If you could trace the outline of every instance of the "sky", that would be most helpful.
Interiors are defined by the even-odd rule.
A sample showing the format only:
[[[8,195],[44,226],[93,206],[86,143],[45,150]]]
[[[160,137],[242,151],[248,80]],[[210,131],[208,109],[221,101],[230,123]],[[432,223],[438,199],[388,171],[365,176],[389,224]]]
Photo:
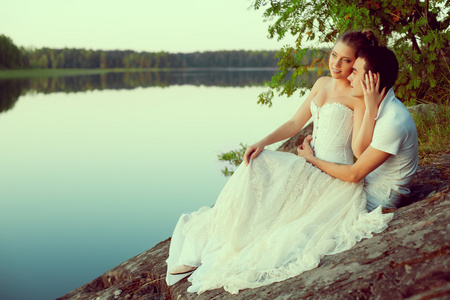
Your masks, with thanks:
[[[182,52],[229,50],[277,50],[292,41],[286,39],[281,42],[267,38],[269,24],[262,16],[263,10],[255,11],[249,8],[254,0],[129,0],[123,1],[89,0],[68,1],[54,0],[16,0],[12,1],[0,0],[0,33],[9,37],[18,46],[39,48],[43,47],[56,48],[81,48],[97,50],[120,50]]]

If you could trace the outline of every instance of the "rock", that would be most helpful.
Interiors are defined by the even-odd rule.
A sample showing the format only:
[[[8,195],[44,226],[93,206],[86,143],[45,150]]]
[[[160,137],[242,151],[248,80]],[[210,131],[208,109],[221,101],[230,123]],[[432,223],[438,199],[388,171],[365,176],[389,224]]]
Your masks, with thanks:
[[[385,231],[369,239],[365,239],[347,251],[334,255],[324,257],[318,267],[290,279],[259,288],[242,290],[238,295],[231,295],[222,289],[212,290],[199,295],[185,292],[190,283],[185,279],[168,289],[164,279],[166,271],[165,259],[167,259],[170,239],[163,241],[154,247],[112,269],[89,283],[57,299],[101,300],[112,299],[139,299],[143,300],[166,299],[294,299],[434,299],[450,299],[450,153],[438,154],[429,162],[420,166],[419,171],[413,183],[411,197],[404,206],[394,211],[395,216]]]
[[[432,103],[424,103],[416,105],[407,107],[408,111],[413,115],[417,115],[419,119],[422,119],[431,118],[435,117],[439,109],[439,105]]]
[[[313,124],[312,122],[308,124],[307,124],[302,130],[292,137],[290,138],[285,142],[277,149],[278,151],[289,152],[296,154],[297,154],[297,147],[301,145],[302,144],[304,139],[307,135],[312,134],[313,128]]]
[[[165,261],[168,255],[170,240],[169,239],[158,244],[154,247],[126,261],[85,285],[78,288],[59,298],[59,300],[68,299],[87,299],[91,300],[122,299],[140,299],[144,300],[171,299],[163,277],[166,271]]]

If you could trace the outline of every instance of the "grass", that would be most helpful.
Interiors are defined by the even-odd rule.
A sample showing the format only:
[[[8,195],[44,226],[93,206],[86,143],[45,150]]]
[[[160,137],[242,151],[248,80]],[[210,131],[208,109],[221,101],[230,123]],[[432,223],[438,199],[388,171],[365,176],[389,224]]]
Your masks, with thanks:
[[[411,113],[415,121],[418,135],[419,145],[419,158],[424,159],[430,155],[438,153],[447,152],[450,145],[450,106],[448,102],[443,104],[428,104],[424,110],[420,110]]]

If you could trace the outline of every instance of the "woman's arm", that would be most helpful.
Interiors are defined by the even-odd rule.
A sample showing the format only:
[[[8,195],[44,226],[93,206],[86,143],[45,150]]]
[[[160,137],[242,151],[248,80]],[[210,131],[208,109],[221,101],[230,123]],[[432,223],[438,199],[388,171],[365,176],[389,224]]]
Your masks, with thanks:
[[[265,146],[278,142],[291,137],[300,131],[306,123],[311,117],[310,105],[312,100],[317,94],[318,92],[330,79],[329,77],[322,77],[317,80],[308,96],[298,110],[291,119],[283,124],[277,129],[273,132],[258,142],[248,147],[244,155],[244,161],[247,166],[250,160],[255,158],[264,150]]]
[[[365,113],[365,107],[364,102],[359,99],[357,99],[353,107],[353,121],[352,142],[352,150],[355,157],[359,157],[360,153],[359,154],[359,149],[361,141],[359,141],[359,135],[361,131],[363,121]]]
[[[364,110],[363,114],[360,107],[358,111],[354,110],[354,126],[352,142],[352,149],[355,157],[359,158],[362,153],[369,147],[372,141],[374,127],[379,105],[384,97],[385,95],[385,88],[379,93],[379,74],[374,75],[370,70],[368,74],[365,75],[365,80],[360,82],[364,95]],[[359,116],[363,116],[361,121]]]

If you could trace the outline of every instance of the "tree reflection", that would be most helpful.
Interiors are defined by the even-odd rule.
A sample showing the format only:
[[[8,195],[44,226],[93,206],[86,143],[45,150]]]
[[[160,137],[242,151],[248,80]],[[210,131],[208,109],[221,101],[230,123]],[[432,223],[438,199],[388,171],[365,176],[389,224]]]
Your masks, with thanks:
[[[44,78],[34,79],[30,81],[30,89],[41,93],[64,92],[74,92],[94,90],[115,89],[132,89],[140,87],[167,87],[173,85],[218,86],[228,86],[232,87],[247,86],[262,86],[265,82],[269,81],[274,73],[274,70],[258,71],[232,71],[224,70],[220,71],[198,70],[194,70],[189,72],[183,71],[149,72],[112,72],[103,74],[75,76]]]
[[[104,90],[111,89],[115,90],[126,89],[132,89],[140,87],[167,87],[175,85],[214,86],[231,87],[262,86],[271,79],[275,72],[273,69],[261,70],[256,69],[234,70],[221,69],[223,70],[197,69],[188,71],[184,70],[159,72],[114,72],[92,75],[68,76],[12,80],[0,80],[0,112],[11,109],[20,96],[30,91],[41,93],[65,92],[66,93],[97,90]],[[315,82],[317,75],[311,71],[307,76],[301,78],[310,83]]]
[[[0,113],[7,111],[13,108],[15,104],[21,95],[25,93],[28,88],[23,80],[0,80]]]

